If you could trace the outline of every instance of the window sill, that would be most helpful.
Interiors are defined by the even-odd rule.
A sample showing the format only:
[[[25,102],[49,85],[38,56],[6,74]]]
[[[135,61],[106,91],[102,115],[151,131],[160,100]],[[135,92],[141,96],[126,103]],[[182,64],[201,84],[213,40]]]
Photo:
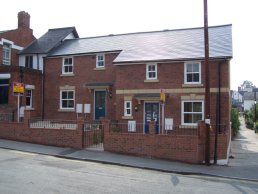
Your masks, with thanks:
[[[106,69],[105,67],[97,67],[93,69],[97,71],[102,71]]]
[[[36,110],[34,108],[26,107],[25,110]]]
[[[72,73],[70,74],[62,74],[59,76],[64,77],[69,77],[76,76]]]
[[[58,112],[75,112],[75,109],[58,109]]]
[[[146,83],[150,83],[159,82],[159,80],[157,79],[148,79],[143,81]]]
[[[122,119],[127,120],[133,119],[133,116],[123,116]]]
[[[203,87],[203,84],[199,83],[201,84],[192,84],[188,83],[190,84],[182,84],[183,89],[184,88],[188,88],[199,87]]]

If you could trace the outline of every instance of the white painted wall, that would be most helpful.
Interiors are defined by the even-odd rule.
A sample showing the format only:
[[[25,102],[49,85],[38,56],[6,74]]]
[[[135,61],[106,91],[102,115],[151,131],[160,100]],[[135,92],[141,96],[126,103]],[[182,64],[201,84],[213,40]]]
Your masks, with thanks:
[[[254,100],[244,100],[244,112],[246,110],[250,110],[251,108],[254,104]]]
[[[46,55],[40,54],[36,55],[38,54],[33,54],[33,69],[37,69],[43,71],[43,57],[47,56]],[[25,61],[26,55],[19,55],[19,66],[25,67]]]
[[[75,38],[73,34],[74,33],[70,33],[65,39],[64,37],[64,41],[66,39],[74,39]]]
[[[238,92],[237,91],[233,91],[232,96],[233,99],[239,102],[243,102],[243,96]]]

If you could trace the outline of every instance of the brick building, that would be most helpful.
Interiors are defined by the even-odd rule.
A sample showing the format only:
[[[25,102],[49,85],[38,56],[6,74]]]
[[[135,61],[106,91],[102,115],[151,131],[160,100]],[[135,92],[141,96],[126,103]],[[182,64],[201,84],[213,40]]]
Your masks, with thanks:
[[[162,119],[160,97],[161,88],[165,91],[166,98],[164,112],[164,117],[168,123],[172,122],[174,126],[196,125],[197,121],[204,119],[205,76],[203,38],[203,28],[171,30],[152,32],[115,35],[78,39],[72,39],[66,40],[52,51],[46,58],[45,73],[45,118],[57,118],[74,119],[79,115],[83,115],[92,120],[97,120],[101,117],[126,123],[133,122],[147,124],[151,120],[157,121],[157,133],[161,132],[160,126]],[[216,118],[222,124],[229,126],[230,118],[230,59],[232,58],[231,25],[209,27],[210,38],[211,118],[212,125],[215,125]],[[146,124],[142,131],[149,132]],[[216,114],[218,106],[221,114]],[[216,101],[220,98],[220,106]]]
[[[104,148],[109,151],[144,155],[193,162],[203,162],[205,133],[199,121],[204,119],[205,92],[204,41],[203,28],[197,28],[146,32],[83,38],[79,37],[74,27],[50,29],[39,39],[35,39],[30,28],[30,15],[22,11],[18,15],[18,29],[9,31],[0,32],[0,59],[2,63],[0,67],[0,113],[11,114],[14,119],[17,109],[17,97],[13,96],[12,85],[14,81],[25,83],[25,94],[21,99],[21,106],[28,110],[29,117],[25,118],[27,123],[30,118],[37,117],[48,119],[74,120],[80,124],[74,128],[82,130],[75,131],[75,138],[68,136],[60,143],[50,143],[56,145],[66,145],[68,138],[78,147],[85,144],[82,139],[84,132],[81,128],[87,122],[99,121],[103,117],[118,125],[123,124],[123,129],[127,132],[122,135],[118,133],[114,134],[106,130]],[[211,108],[211,131],[217,127],[220,132],[218,151],[219,159],[227,159],[230,137],[230,61],[232,57],[232,25],[227,25],[209,27],[210,73]],[[19,139],[19,133],[13,133],[5,129],[19,124],[7,125],[0,130],[4,131],[2,136],[27,141],[46,143],[51,142],[47,135],[54,130],[44,130],[40,133],[33,131],[23,122],[21,133],[28,131]],[[56,140],[60,140],[61,130],[56,130],[54,135]],[[215,141],[214,134],[211,134],[211,143]],[[27,134],[33,132],[37,134],[28,137]],[[213,153],[215,147],[211,146],[211,150]],[[39,133],[43,137],[38,137]],[[106,129],[110,126],[106,125]],[[79,138],[81,142],[77,142]],[[118,146],[116,142],[120,142]]]
[[[44,93],[43,89],[44,79],[43,72],[44,62],[44,58],[53,48],[57,46],[65,39],[77,38],[79,37],[74,27],[51,29],[37,40],[33,35],[33,31],[30,27],[30,15],[24,11],[18,12],[18,28],[14,30],[0,31],[0,58],[1,62],[0,69],[0,113],[8,120],[13,119],[17,117],[18,102],[18,98],[13,95],[13,87],[12,89],[13,82],[23,83],[25,87],[25,91],[24,95],[20,97],[20,116],[23,117],[23,109],[31,110],[33,115],[36,117],[42,117],[44,109],[43,104],[43,97]]]
[[[32,94],[29,92],[36,86],[39,90],[41,86],[39,81],[39,77],[41,77],[41,73],[32,69],[22,68],[19,67],[19,57],[18,53],[25,47],[32,43],[36,39],[33,35],[33,31],[30,27],[30,15],[23,11],[18,13],[18,27],[17,29],[1,31],[0,34],[0,59],[1,63],[0,68],[0,113],[5,113],[8,118],[11,114],[11,117],[15,116],[12,114],[17,111],[17,97],[13,95],[12,86],[13,82],[21,82],[25,83],[26,90],[23,97],[21,97],[21,105],[26,106],[31,108],[32,102]],[[38,103],[36,100],[34,103],[36,108]]]

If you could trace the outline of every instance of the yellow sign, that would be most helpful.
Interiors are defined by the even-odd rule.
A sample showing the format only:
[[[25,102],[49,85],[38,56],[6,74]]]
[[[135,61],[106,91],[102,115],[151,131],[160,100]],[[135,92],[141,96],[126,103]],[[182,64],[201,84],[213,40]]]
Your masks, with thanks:
[[[14,82],[13,85],[13,93],[18,93],[23,94],[25,90],[24,85],[23,83]]]
[[[160,101],[165,102],[166,97],[165,92],[165,90],[163,89],[161,89],[160,96]]]

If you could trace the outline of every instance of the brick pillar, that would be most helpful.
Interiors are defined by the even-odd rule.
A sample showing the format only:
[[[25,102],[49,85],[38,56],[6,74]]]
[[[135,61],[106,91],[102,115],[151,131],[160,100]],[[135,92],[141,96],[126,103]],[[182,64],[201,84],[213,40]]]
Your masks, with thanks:
[[[77,120],[77,130],[84,130],[84,118],[82,117],[78,117]]]
[[[204,121],[199,121],[198,124],[198,133],[199,137],[198,146],[198,158],[199,162],[203,162],[205,158],[205,147],[206,131],[206,125]]]
[[[150,121],[149,124],[149,134],[156,134],[156,122],[154,121]]]
[[[28,125],[29,125],[29,124],[31,117],[31,111],[29,110],[24,110],[24,118],[23,122]]]
[[[109,134],[110,130],[110,120],[106,119],[103,118],[103,120],[101,117],[100,122],[100,123],[104,129],[104,135]]]

